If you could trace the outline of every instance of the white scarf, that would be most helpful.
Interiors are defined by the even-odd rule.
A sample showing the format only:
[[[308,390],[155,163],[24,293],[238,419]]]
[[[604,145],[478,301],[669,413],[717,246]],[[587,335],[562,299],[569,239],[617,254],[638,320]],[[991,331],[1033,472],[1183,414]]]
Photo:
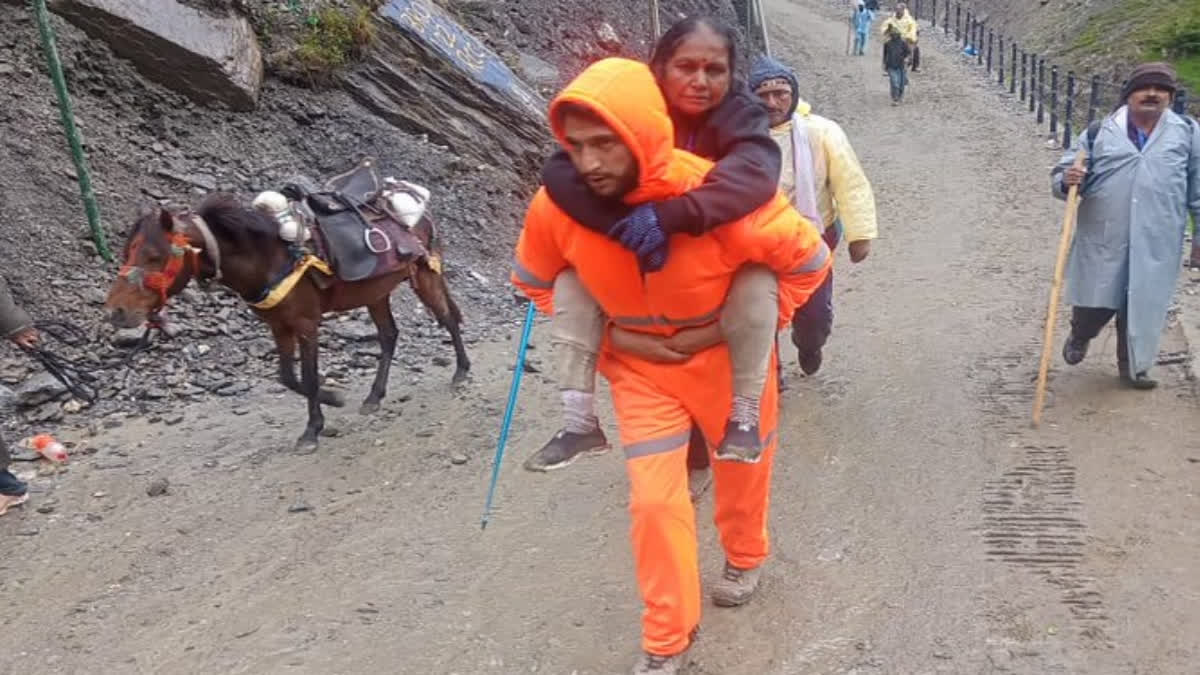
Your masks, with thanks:
[[[793,113],[791,136],[793,146],[794,186],[791,200],[794,208],[802,215],[809,219],[819,230],[823,230],[823,224],[818,205],[814,176],[818,173],[816,162],[824,162],[821,153],[813,153],[806,119],[798,113]]]

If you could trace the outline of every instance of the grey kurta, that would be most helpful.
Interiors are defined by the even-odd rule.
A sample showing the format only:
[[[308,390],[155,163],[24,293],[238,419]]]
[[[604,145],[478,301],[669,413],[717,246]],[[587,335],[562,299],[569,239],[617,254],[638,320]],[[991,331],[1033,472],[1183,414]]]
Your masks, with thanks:
[[[1067,271],[1067,302],[1073,306],[1107,308],[1127,311],[1129,360],[1132,373],[1148,372],[1157,357],[1157,349],[1182,262],[1184,236],[1189,211],[1200,221],[1200,125],[1168,111],[1161,119],[1140,152],[1129,138],[1127,130],[1128,111],[1124,106],[1104,120],[1091,150],[1090,172],[1082,190],[1076,230]],[[1051,173],[1054,196],[1065,199],[1061,181],[1063,172],[1073,164],[1079,147],[1087,147],[1086,130]]]

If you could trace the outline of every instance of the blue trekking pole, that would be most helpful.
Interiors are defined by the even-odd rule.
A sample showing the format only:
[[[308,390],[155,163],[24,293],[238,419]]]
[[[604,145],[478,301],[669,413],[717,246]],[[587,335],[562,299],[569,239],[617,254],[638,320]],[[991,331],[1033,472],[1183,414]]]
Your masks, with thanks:
[[[532,325],[537,310],[534,302],[530,301],[524,322],[518,350],[517,359],[501,430],[481,524],[481,529],[486,529],[489,520],[493,498],[516,404],[519,389],[524,369],[527,349],[529,343]]]

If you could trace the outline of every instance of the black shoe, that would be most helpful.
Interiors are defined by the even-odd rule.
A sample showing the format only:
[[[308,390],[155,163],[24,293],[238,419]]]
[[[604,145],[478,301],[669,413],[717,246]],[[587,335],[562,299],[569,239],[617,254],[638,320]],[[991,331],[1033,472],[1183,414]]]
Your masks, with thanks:
[[[610,447],[605,435],[600,428],[584,434],[579,434],[561,430],[538,451],[525,462],[524,469],[535,472],[546,472],[568,466],[581,456],[589,454],[593,455],[605,453]]]
[[[823,361],[823,355],[821,349],[810,351],[800,351],[798,354],[799,363],[803,372],[807,375],[814,375],[820,368]]]
[[[1089,341],[1085,340],[1078,340],[1071,334],[1064,344],[1062,354],[1064,361],[1069,365],[1076,365],[1083,361],[1088,351]]]
[[[724,461],[734,461],[746,463],[757,463],[763,451],[758,425],[743,424],[730,420],[726,426],[724,438],[715,452],[716,459]]]
[[[26,483],[20,480],[8,470],[4,470],[0,472],[0,495],[14,497],[18,497],[26,494],[28,487]]]

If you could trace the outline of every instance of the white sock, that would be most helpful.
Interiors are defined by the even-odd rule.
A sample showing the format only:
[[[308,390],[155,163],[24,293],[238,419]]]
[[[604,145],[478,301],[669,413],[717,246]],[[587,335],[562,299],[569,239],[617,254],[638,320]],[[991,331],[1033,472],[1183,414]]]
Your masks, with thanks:
[[[594,411],[594,393],[567,389],[562,392],[564,416],[564,430],[570,433],[585,434],[598,429],[598,419]]]
[[[733,401],[733,408],[731,416],[731,420],[738,424],[751,425],[756,425],[759,420],[759,399],[756,397],[748,397],[735,395]]]

